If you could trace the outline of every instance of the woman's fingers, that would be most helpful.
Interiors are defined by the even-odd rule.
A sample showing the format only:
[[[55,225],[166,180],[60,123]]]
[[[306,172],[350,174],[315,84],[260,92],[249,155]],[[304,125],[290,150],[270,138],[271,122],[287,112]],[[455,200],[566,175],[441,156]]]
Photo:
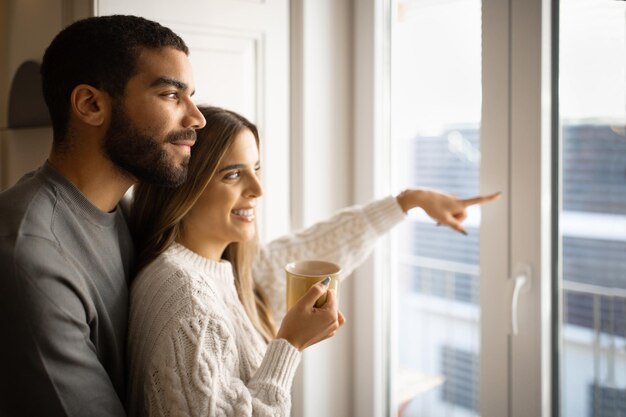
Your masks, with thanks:
[[[345,322],[345,318],[341,312],[338,308],[337,303],[337,297],[335,291],[330,288],[327,292],[327,298],[326,302],[320,309],[326,310],[333,313],[331,320],[333,321],[329,324],[329,328],[333,333]]]
[[[456,218],[452,215],[448,214],[446,217],[445,225],[446,224],[453,229],[465,235],[467,235],[467,233],[461,224],[461,221]]]
[[[321,341],[334,337],[339,328],[345,323],[345,318],[341,312],[342,311],[338,311],[338,313],[337,320],[331,323],[328,327],[326,331],[326,335],[321,338],[317,341],[314,343],[318,343]],[[328,290],[331,291],[333,290]]]
[[[455,213],[447,213],[444,223],[455,230],[467,236],[467,233],[463,227],[462,222],[466,219],[467,215],[465,208],[472,205],[478,204],[482,204],[488,202],[493,201],[499,198],[502,193],[498,192],[493,194],[477,196],[470,198],[466,199],[458,200],[461,204],[463,208]]]
[[[427,202],[422,207],[430,217],[434,219],[438,225],[446,225],[463,234],[468,235],[461,223],[467,218],[466,207],[473,205],[486,203],[498,199],[502,193],[499,192],[486,195],[481,195],[465,199],[460,199],[452,195],[446,193],[435,191],[430,191],[426,200]]]
[[[481,196],[476,196],[471,198],[465,199],[460,200],[464,207],[467,207],[472,205],[481,204],[488,202],[493,201],[497,199],[501,196],[501,192],[497,192],[492,194]]]
[[[456,213],[453,213],[453,217],[459,222],[463,222],[467,217],[467,213],[464,209]]]
[[[330,280],[329,278],[327,283],[324,283],[326,280],[318,282],[309,289],[301,298],[296,304],[301,304],[309,308],[313,306],[316,302],[324,293],[328,293],[328,287]],[[328,302],[328,294],[327,296],[327,303],[323,305],[326,305]]]
[[[335,291],[328,288],[330,277],[310,287],[307,293],[287,312],[276,335],[280,339],[285,339],[300,351],[314,344],[333,336],[345,321],[343,315],[338,309],[338,301]],[[317,300],[324,293],[326,297],[325,303],[319,308],[314,307]]]
[[[339,327],[341,327],[345,322],[346,321],[344,316],[341,311],[338,311],[338,319]]]
[[[322,309],[329,310],[335,309],[337,303],[335,290],[329,289],[326,292],[326,301],[323,306],[319,307]]]

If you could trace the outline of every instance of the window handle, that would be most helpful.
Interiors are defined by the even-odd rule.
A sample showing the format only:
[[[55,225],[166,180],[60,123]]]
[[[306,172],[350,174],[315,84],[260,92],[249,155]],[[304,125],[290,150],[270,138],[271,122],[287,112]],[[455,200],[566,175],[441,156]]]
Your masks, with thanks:
[[[531,268],[529,264],[525,263],[520,263],[516,269],[516,272],[509,281],[511,289],[510,308],[511,327],[510,332],[512,336],[517,335],[519,331],[518,320],[519,297],[522,292],[528,292],[531,284]]]

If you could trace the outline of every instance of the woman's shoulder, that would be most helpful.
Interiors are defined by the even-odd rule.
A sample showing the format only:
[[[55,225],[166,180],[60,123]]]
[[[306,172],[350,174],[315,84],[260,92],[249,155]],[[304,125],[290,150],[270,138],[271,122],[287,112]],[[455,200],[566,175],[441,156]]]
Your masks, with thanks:
[[[197,344],[208,338],[216,338],[229,343],[229,348],[233,343],[229,323],[229,317],[224,307],[219,287],[213,284],[213,280],[194,267],[183,261],[171,251],[167,250],[141,270],[131,285],[130,298],[129,333],[129,348],[131,363],[135,361],[140,367],[161,365],[173,358],[172,349],[183,352],[191,342]]]
[[[214,305],[216,300],[220,299],[222,290],[218,284],[220,281],[211,276],[212,270],[200,268],[188,259],[182,251],[180,245],[176,244],[166,250],[141,270],[132,282],[130,290],[131,306],[139,304],[144,306],[148,303],[181,307],[185,305],[192,307],[204,307]]]
[[[139,272],[133,279],[131,283],[131,293],[160,292],[182,286],[187,279],[190,272],[186,266],[175,258],[165,251],[143,268]]]

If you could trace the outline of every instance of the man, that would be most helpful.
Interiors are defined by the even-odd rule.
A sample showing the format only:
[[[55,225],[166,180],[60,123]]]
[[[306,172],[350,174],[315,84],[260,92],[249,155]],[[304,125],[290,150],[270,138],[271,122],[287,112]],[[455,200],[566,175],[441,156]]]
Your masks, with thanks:
[[[132,242],[118,203],[130,186],[139,180],[176,186],[184,180],[191,147],[195,140],[195,130],[204,126],[205,120],[191,100],[194,88],[187,46],[172,31],[154,22],[131,16],[106,16],[77,21],[59,33],[45,52],[42,64],[43,92],[53,123],[53,146],[47,162],[38,170],[25,176],[12,188],[0,194],[0,407],[0,416],[124,416],[125,380],[124,357],[127,316],[127,285],[132,266]]]

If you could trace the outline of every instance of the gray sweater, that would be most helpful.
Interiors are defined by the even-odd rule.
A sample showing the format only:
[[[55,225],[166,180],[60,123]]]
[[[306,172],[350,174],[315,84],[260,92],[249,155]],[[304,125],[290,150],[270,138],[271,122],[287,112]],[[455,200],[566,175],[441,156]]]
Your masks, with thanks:
[[[81,192],[47,163],[38,170],[25,176],[14,186],[0,195],[0,416],[122,416],[125,388],[124,353],[126,340],[128,299],[127,283],[132,261],[132,240],[119,206],[113,213],[102,212],[90,203]]]

